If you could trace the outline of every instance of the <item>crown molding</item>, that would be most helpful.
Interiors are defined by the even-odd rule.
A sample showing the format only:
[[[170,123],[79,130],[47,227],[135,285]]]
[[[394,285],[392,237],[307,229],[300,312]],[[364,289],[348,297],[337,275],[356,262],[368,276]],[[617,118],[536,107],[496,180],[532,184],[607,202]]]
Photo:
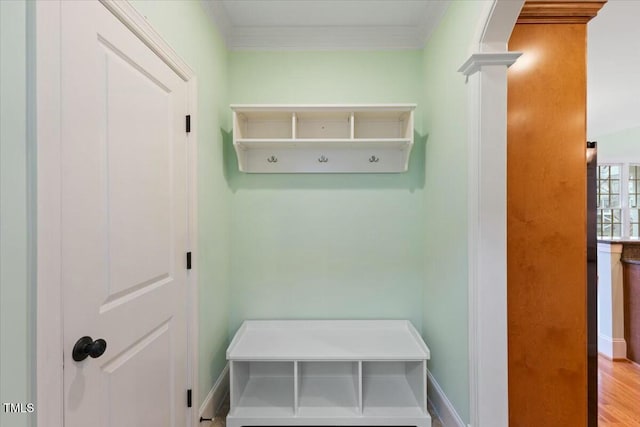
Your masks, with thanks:
[[[438,26],[445,14],[451,4],[451,0],[439,0],[441,1],[431,3],[418,28],[421,40],[421,48],[424,47],[427,41]]]
[[[201,0],[200,2],[206,14],[213,22],[216,29],[223,40],[226,46],[228,46],[231,35],[231,21],[228,15],[225,7],[221,1],[215,1]]]
[[[522,52],[493,52],[491,53],[475,53],[470,56],[458,70],[458,71],[468,77],[476,72],[481,70],[482,67],[486,65],[503,65],[507,67],[511,66],[522,54]]]
[[[581,23],[585,24],[595,17],[607,0],[576,0],[572,1],[534,0],[530,0],[525,2],[517,21],[517,24],[562,24]]]
[[[315,26],[311,27],[235,27],[231,29],[230,36],[227,42],[228,49],[234,50],[362,50],[385,49],[421,49],[424,45],[419,28],[415,26],[406,27],[398,26],[367,26],[353,27],[331,26]]]
[[[227,48],[232,51],[253,50],[397,50],[422,49],[450,5],[451,0],[444,0],[432,3],[418,25],[402,26],[386,26],[382,25],[366,26],[244,26],[234,25],[223,2],[219,0],[200,0],[204,10],[211,20],[224,41]]]

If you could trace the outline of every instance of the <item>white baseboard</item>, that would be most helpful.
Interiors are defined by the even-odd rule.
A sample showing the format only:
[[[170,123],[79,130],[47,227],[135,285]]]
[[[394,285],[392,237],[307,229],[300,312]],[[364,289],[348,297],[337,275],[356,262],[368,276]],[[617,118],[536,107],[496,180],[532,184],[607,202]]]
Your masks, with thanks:
[[[433,376],[430,371],[427,371],[428,380],[427,389],[428,399],[434,409],[441,420],[443,427],[466,427],[466,425],[463,421],[446,395]]]
[[[213,418],[219,407],[220,407],[229,391],[229,365],[227,364],[221,373],[199,409],[199,417],[209,418]]]
[[[625,359],[627,358],[627,351],[626,340],[619,338],[613,338],[600,334],[598,336],[598,352],[607,358],[612,360]]]

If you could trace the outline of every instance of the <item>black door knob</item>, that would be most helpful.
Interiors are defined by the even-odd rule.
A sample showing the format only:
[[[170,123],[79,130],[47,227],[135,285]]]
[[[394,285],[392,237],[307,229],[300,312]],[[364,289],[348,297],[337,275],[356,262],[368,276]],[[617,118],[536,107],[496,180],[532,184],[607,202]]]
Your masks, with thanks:
[[[98,358],[105,352],[107,345],[106,341],[102,339],[98,339],[94,341],[90,336],[84,336],[78,340],[74,346],[73,350],[72,355],[74,361],[81,361],[85,359],[89,356],[93,358]]]

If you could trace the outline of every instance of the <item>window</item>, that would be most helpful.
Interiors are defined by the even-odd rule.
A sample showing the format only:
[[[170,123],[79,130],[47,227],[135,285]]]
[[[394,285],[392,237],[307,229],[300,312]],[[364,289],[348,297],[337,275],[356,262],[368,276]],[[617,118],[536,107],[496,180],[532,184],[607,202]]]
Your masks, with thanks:
[[[600,164],[598,167],[597,182],[597,238],[640,238],[640,165],[634,164]]]
[[[636,238],[640,237],[639,223],[640,203],[640,165],[629,165],[629,180],[628,184],[629,196],[629,213],[630,237],[634,237]]]
[[[597,234],[599,238],[618,238],[622,237],[622,233],[621,178],[622,165],[598,165],[597,188]]]

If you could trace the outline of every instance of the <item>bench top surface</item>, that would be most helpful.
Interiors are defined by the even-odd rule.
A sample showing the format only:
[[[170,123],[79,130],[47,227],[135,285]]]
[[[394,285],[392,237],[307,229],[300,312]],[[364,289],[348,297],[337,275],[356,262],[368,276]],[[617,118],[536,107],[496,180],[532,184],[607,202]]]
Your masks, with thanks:
[[[249,320],[244,322],[236,334],[227,351],[227,359],[232,360],[349,360],[429,360],[430,352],[420,335],[408,320]]]

